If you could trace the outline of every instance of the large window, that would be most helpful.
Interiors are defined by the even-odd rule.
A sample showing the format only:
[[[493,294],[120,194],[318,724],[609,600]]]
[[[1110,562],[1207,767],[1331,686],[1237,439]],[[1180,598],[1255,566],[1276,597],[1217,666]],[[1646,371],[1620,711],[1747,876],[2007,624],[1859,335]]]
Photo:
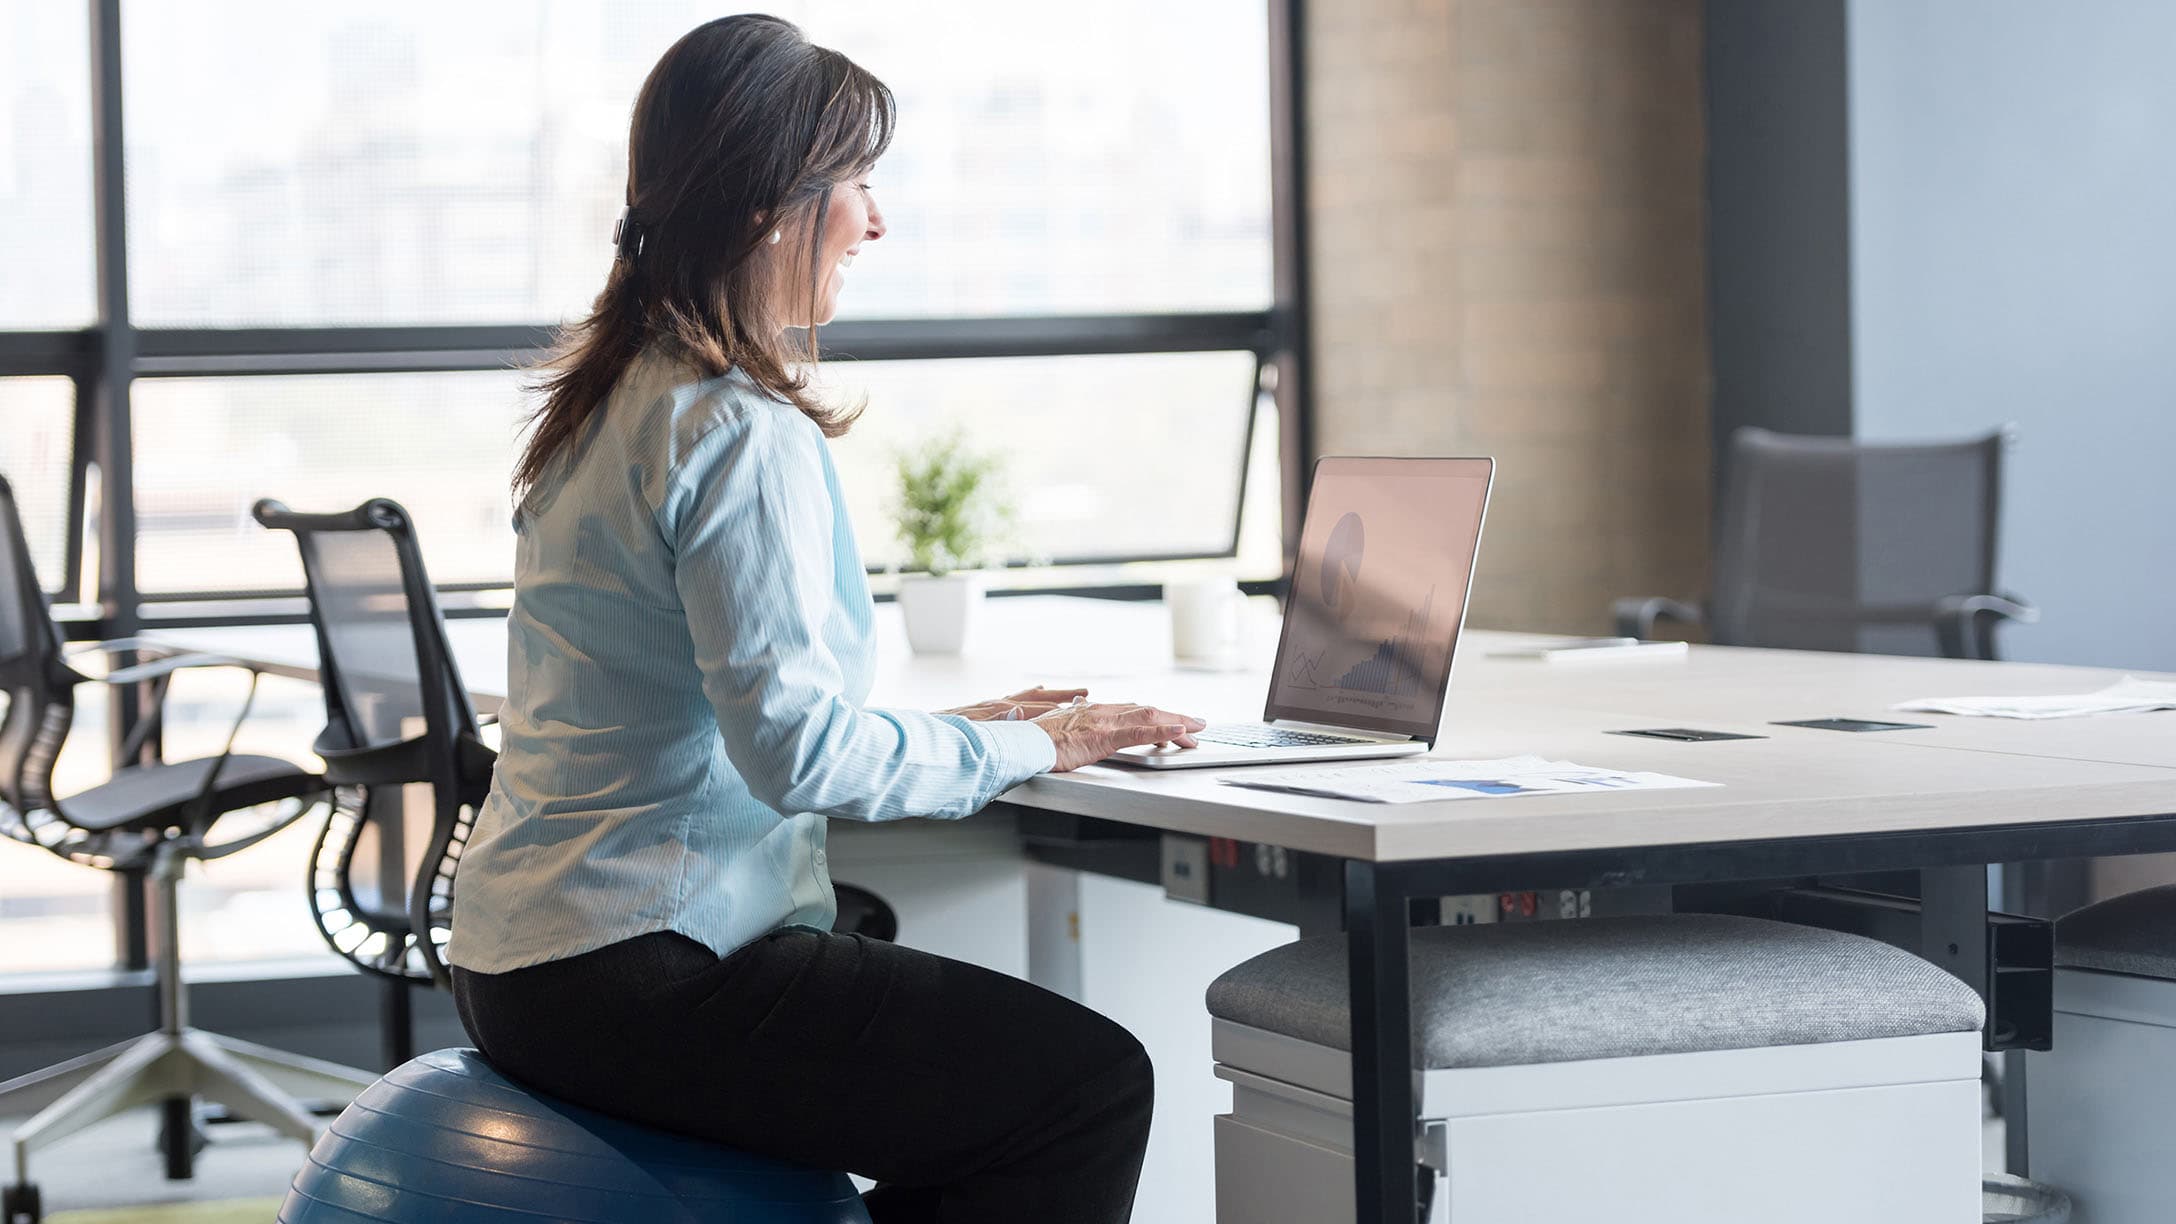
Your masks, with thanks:
[[[602,286],[623,195],[629,113],[644,76],[676,37],[734,7],[689,0],[473,0],[433,5],[273,0],[63,0],[0,6],[0,370],[0,463],[25,511],[33,556],[48,587],[99,609],[75,636],[114,636],[161,624],[274,622],[299,616],[293,543],[257,527],[248,511],[260,496],[319,511],[391,496],[414,513],[433,579],[445,587],[503,588],[513,576],[508,476],[530,397],[522,370]],[[868,403],[860,425],[833,447],[855,528],[872,570],[901,563],[892,520],[897,455],[946,432],[1000,456],[1015,512],[1003,584],[1148,587],[1178,563],[1273,579],[1282,563],[1283,394],[1268,374],[1296,351],[1294,312],[1273,302],[1272,195],[1272,87],[1269,9],[1258,0],[1116,0],[1086,9],[997,0],[781,0],[764,6],[868,67],[896,91],[901,126],[873,181],[890,233],[858,259],[838,323],[825,333],[821,393]],[[118,943],[107,876],[0,841],[0,971],[106,965]],[[300,891],[310,826],[191,876],[188,955],[242,960],[314,949]],[[239,689],[235,676],[192,673],[176,683],[164,747],[174,756],[215,751]],[[242,747],[305,760],[323,708],[308,685],[268,681]],[[61,771],[64,792],[105,777],[116,715],[88,694]],[[102,319],[95,270],[125,273],[127,318]],[[474,613],[500,602],[489,591],[448,600]],[[80,393],[98,433],[75,438]]]
[[[258,527],[249,511],[258,498],[275,497],[302,511],[346,510],[372,497],[392,497],[414,514],[431,578],[443,585],[505,584],[510,580],[513,544],[508,483],[524,399],[522,380],[513,372],[479,372],[145,379],[135,385],[135,504],[138,522],[138,577],[143,590],[164,594],[300,591],[302,578],[293,540]]]
[[[644,75],[673,39],[723,9],[689,0],[472,0],[450,5],[295,4],[284,0],[126,6],[129,225],[134,311],[141,326],[557,322],[586,308],[610,261],[609,233],[622,204],[629,110]],[[1265,308],[1270,302],[1268,64],[1261,0],[1111,0],[1093,9],[998,0],[914,4],[806,0],[768,6],[868,67],[897,91],[902,125],[874,183],[892,234],[857,264],[846,318]]]
[[[1015,527],[1007,549],[1014,561],[1087,560],[1135,557],[1211,555],[1231,550],[1257,372],[1250,353],[1184,353],[1107,356],[836,363],[824,368],[828,390],[869,407],[834,452],[866,562],[880,568],[903,560],[893,529],[895,458],[931,438],[954,433],[998,460]]]
[[[57,592],[63,584],[67,541],[72,528],[68,514],[73,439],[74,387],[67,377],[0,378],[0,477],[7,478],[21,514],[34,568],[48,592]]]
[[[0,837],[0,919],[7,936],[0,940],[0,972],[76,969],[111,964],[115,955],[114,890],[109,874],[80,866],[40,849]],[[79,696],[75,723],[55,767],[55,789],[68,794],[95,784],[110,774],[110,752],[104,736],[105,701],[97,686],[88,686]]]
[[[513,549],[507,483],[524,396],[521,379],[510,372],[144,380],[135,389],[138,576],[147,592],[193,594],[299,591],[302,579],[291,542],[258,528],[249,512],[257,497],[274,496],[300,509],[345,509],[373,496],[391,497],[412,511],[434,581],[446,586],[508,583]],[[894,528],[895,459],[931,437],[955,433],[999,459],[1014,521],[1003,559],[1018,563],[1216,555],[1232,548],[1257,377],[1254,355],[1242,352],[832,363],[823,370],[825,396],[868,405],[864,416],[833,448],[865,561],[878,570],[900,563]]]
[[[0,23],[0,330],[74,328],[92,323],[94,313],[90,141],[90,62],[86,4],[25,2],[8,5]]]

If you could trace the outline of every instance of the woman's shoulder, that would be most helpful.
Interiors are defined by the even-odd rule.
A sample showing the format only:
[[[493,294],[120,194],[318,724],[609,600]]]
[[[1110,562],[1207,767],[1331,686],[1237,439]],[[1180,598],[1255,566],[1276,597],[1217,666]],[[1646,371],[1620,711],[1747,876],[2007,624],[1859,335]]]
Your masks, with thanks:
[[[782,449],[790,453],[804,450],[809,439],[822,437],[820,429],[794,406],[777,401],[736,368],[712,377],[666,351],[652,349],[636,360],[620,385],[641,433],[648,435],[663,449],[664,466],[675,472],[693,463],[711,462],[735,452]]]

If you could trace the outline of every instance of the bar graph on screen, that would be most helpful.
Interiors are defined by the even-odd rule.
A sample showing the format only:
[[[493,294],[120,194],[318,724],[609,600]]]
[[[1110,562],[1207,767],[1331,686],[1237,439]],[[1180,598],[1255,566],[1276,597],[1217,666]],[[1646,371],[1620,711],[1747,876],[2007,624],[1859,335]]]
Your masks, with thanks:
[[[1382,641],[1367,659],[1351,668],[1335,682],[1335,687],[1351,691],[1372,693],[1390,697],[1402,697],[1419,693],[1425,673],[1426,653],[1430,640],[1430,622],[1435,590],[1432,586],[1420,608],[1410,616],[1404,631],[1398,636]]]

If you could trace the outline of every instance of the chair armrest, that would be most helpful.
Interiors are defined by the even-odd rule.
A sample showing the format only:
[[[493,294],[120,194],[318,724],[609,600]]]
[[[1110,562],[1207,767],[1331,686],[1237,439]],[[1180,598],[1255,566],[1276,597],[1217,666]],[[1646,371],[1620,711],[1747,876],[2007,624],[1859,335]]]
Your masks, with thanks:
[[[2035,623],[2039,618],[2038,608],[2012,595],[1985,593],[1965,596],[1949,596],[1937,601],[1937,610],[1940,615],[1952,617],[1960,615],[1989,615],[2001,620],[2012,620],[2022,623]]]
[[[165,698],[172,676],[181,670],[203,668],[237,668],[250,673],[250,689],[236,722],[236,729],[247,716],[263,670],[243,660],[205,653],[181,651],[164,643],[138,638],[124,638],[91,643],[71,653],[69,659],[95,654],[112,655],[131,652],[154,657],[128,666],[108,669],[95,676],[86,676],[70,668],[71,683],[99,683],[119,690],[149,683],[152,705],[146,716],[138,721],[118,753],[121,760],[136,760],[162,728]],[[207,776],[207,785],[218,776],[216,769]],[[222,759],[232,751],[232,734]]]
[[[170,655],[147,662],[108,671],[94,679],[111,686],[128,686],[171,675],[180,670],[200,668],[236,668],[256,672],[258,668],[241,660],[217,655],[191,653]]]
[[[387,786],[432,782],[432,772],[426,736],[419,734],[409,739],[370,747],[352,748],[342,747],[321,734],[312,749],[325,764],[324,777],[333,786]]]
[[[1943,597],[1935,603],[1936,627],[1946,654],[1959,658],[1996,659],[1994,636],[1995,628],[2006,621],[2028,624],[2037,622],[2040,610],[2023,600],[2007,594],[1981,593]]]
[[[99,675],[85,678],[116,686],[127,686],[167,676],[177,671],[191,668],[234,667],[257,671],[253,665],[238,659],[201,652],[179,650],[169,644],[144,638],[132,637],[88,643],[68,652],[68,658],[133,652],[146,657],[145,661],[127,667],[108,670]]]
[[[1628,597],[1615,600],[1611,606],[1617,635],[1645,640],[1653,638],[1656,626],[1661,619],[1666,618],[1690,625],[1704,624],[1704,610],[1697,604],[1683,602],[1663,597]]]
[[[185,652],[179,650],[167,643],[140,637],[131,637],[71,644],[66,653],[72,657],[97,653],[110,654],[129,652],[162,657]]]

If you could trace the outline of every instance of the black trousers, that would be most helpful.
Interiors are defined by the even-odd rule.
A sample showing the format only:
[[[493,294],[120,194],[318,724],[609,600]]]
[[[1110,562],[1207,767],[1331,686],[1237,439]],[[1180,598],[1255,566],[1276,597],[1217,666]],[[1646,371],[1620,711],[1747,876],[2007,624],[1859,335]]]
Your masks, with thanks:
[[[1007,1224],[1116,1224],[1128,1220],[1147,1140],[1153,1092],[1150,1062],[1136,1038],[1110,1020],[1057,995],[1000,973],[862,937],[789,928],[722,958],[677,933],[651,934],[566,959],[499,974],[455,972],[454,991],[464,1026],[482,1053],[503,1072],[545,1093],[615,1116],[799,1163],[857,1173],[880,1183],[864,1199],[876,1224],[992,1222]]]

